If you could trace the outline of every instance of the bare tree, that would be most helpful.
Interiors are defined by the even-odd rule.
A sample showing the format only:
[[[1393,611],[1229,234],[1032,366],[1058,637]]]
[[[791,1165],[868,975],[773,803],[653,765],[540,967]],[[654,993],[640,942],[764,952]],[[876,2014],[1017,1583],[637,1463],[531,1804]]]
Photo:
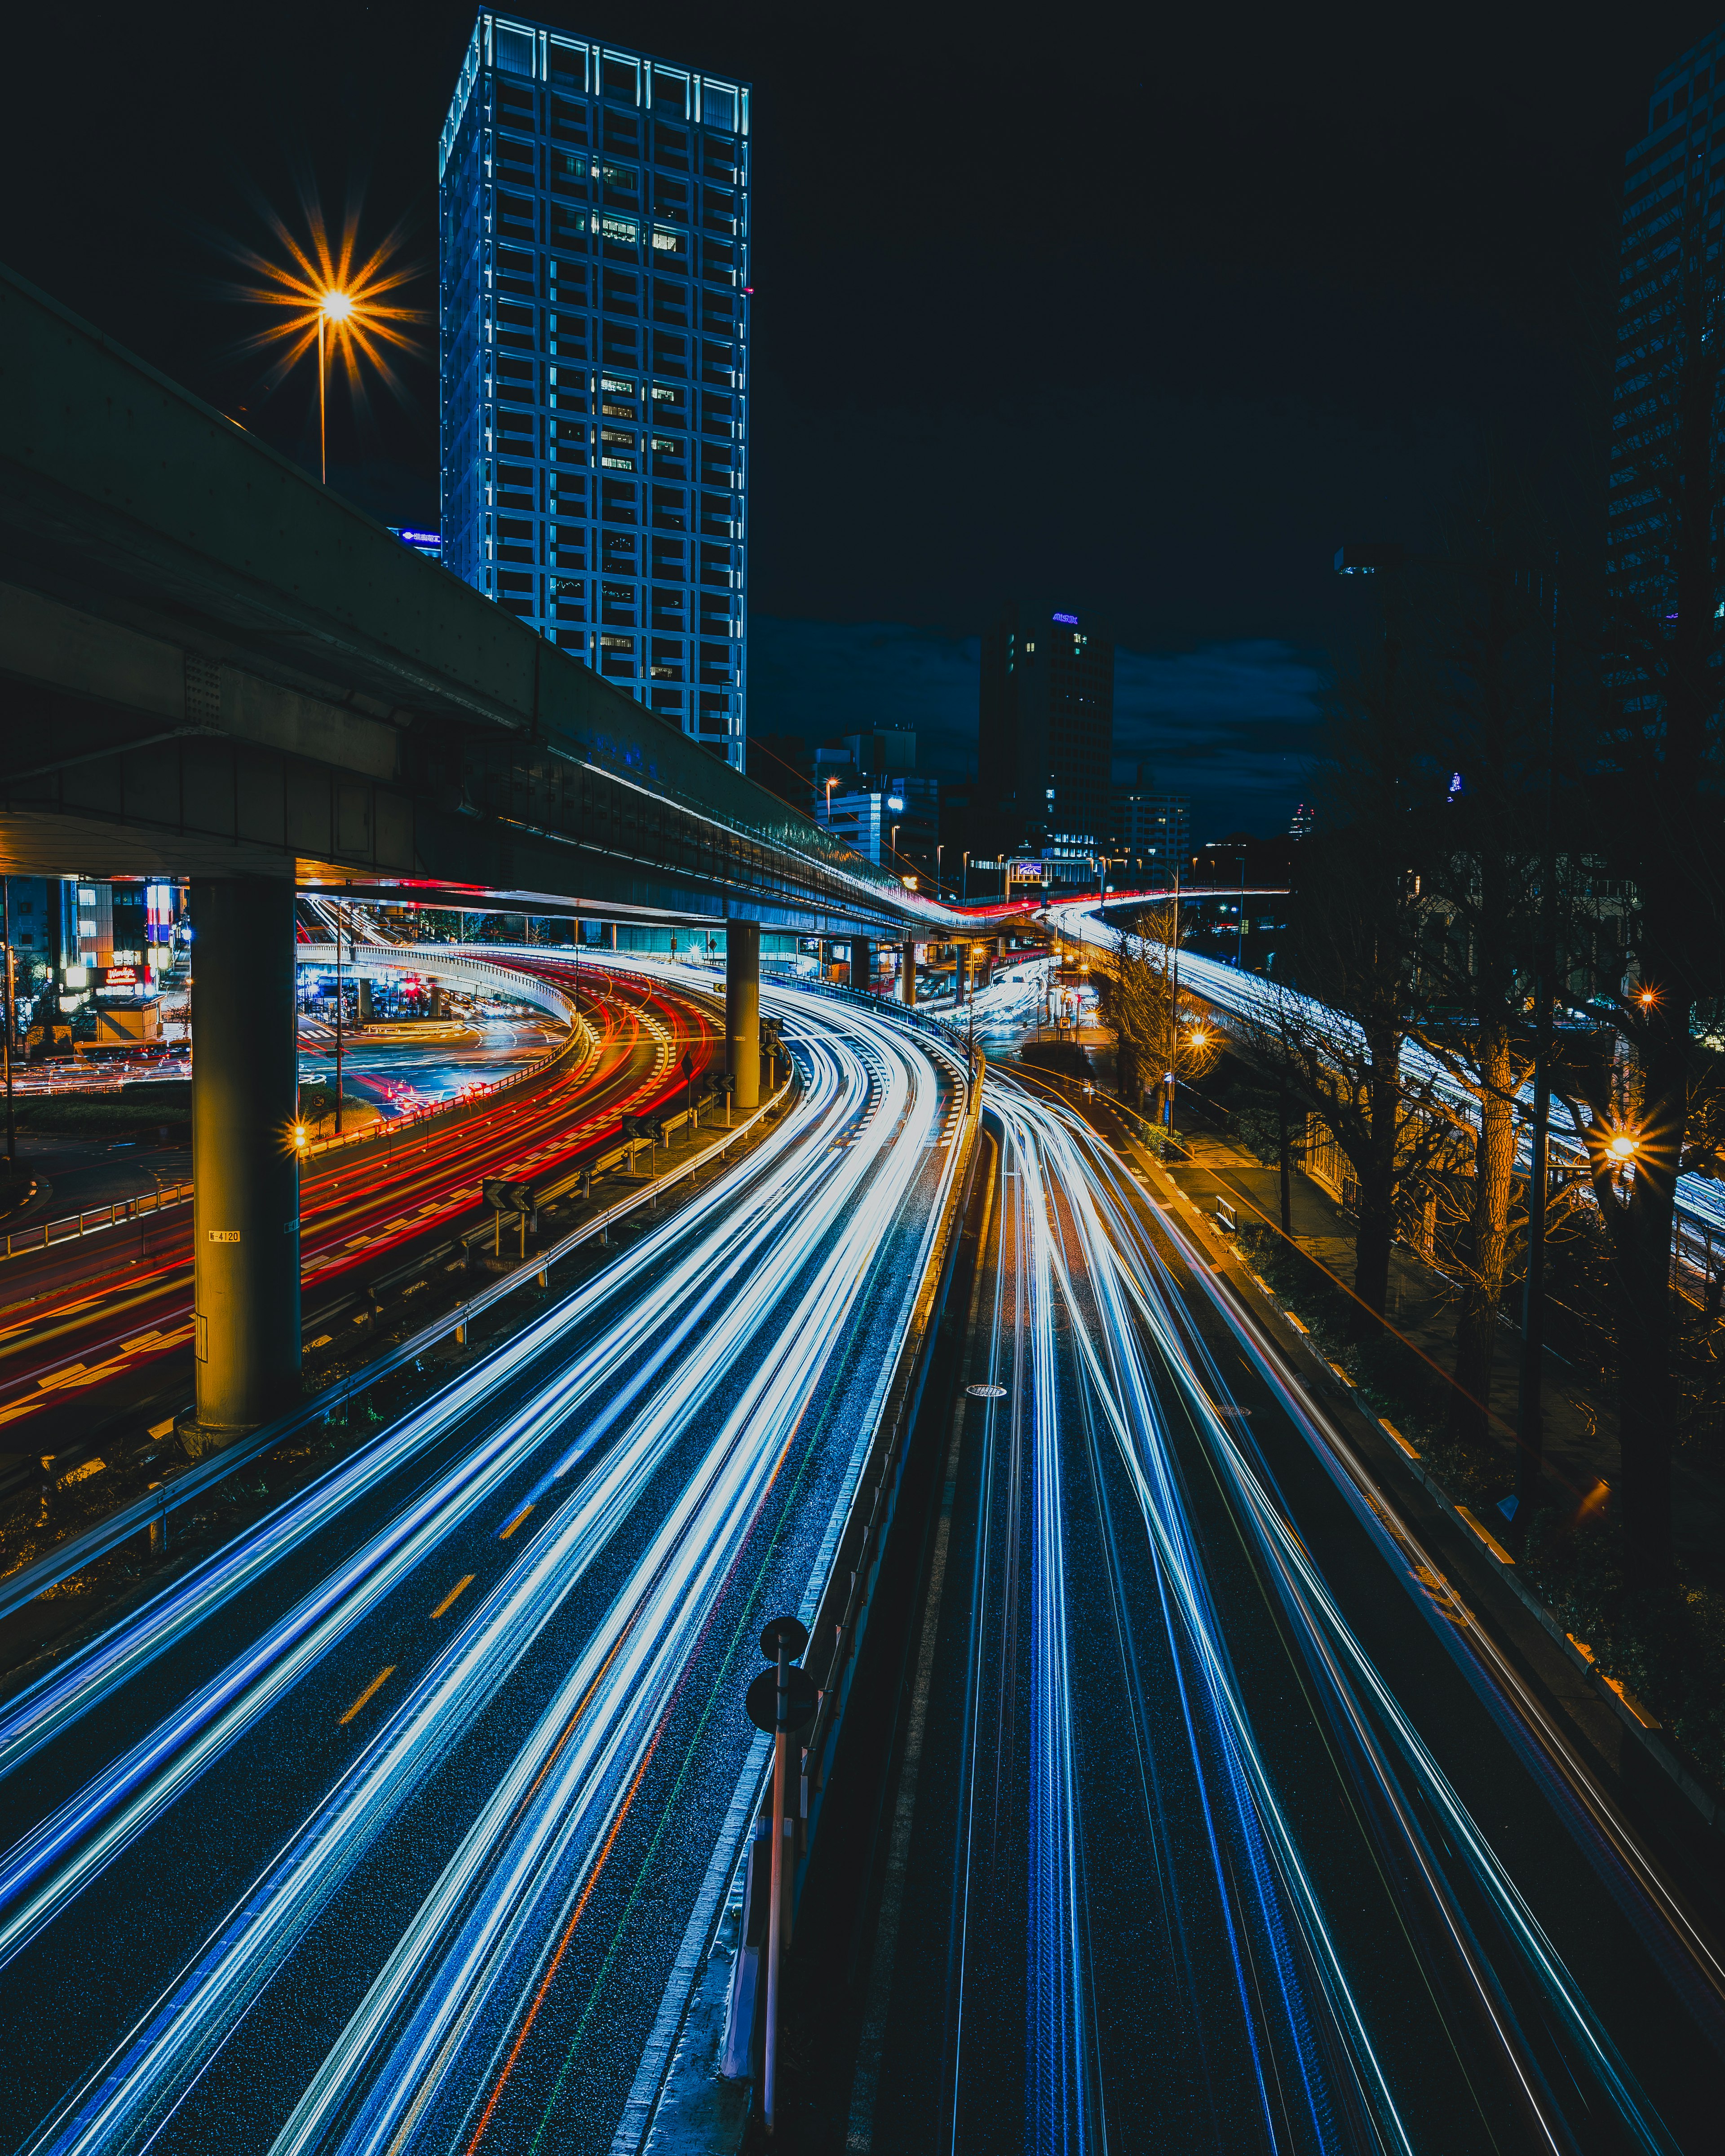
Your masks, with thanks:
[[[1097,966],[1096,978],[1102,1019],[1117,1035],[1116,1063],[1117,1091],[1136,1108],[1170,1070],[1178,1087],[1212,1068],[1221,1050],[1219,1031],[1202,1004],[1177,987],[1178,950],[1183,936],[1172,904],[1145,909],[1134,916],[1131,927],[1117,933],[1111,950]]]
[[[1463,1440],[1485,1437],[1498,1319],[1514,1254],[1517,1101],[1532,1069],[1535,1045],[1532,1014],[1541,923],[1542,826],[1538,807],[1550,779],[1555,682],[1550,594],[1545,580],[1512,563],[1515,556],[1543,551],[1524,544],[1527,518],[1507,510],[1488,480],[1454,532],[1450,559],[1422,581],[1423,674],[1429,698],[1429,752],[1438,773],[1448,771],[1444,807],[1423,813],[1416,839],[1420,910],[1409,1030],[1471,1103],[1473,1173],[1459,1185],[1465,1216],[1445,1254],[1462,1282],[1456,1320],[1452,1425]]]
[[[1356,1328],[1363,1337],[1386,1311],[1391,1246],[1410,1209],[1422,1209],[1432,1170],[1454,1152],[1458,1117],[1431,1072],[1405,1068],[1408,1013],[1425,908],[1414,858],[1419,816],[1438,792],[1429,760],[1416,752],[1420,702],[1412,692],[1399,606],[1387,603],[1382,639],[1332,685],[1325,764],[1316,789],[1322,806],[1320,834],[1305,841],[1292,906],[1289,977],[1266,988],[1258,1016],[1237,1028],[1248,1050],[1301,1107],[1322,1118],[1348,1160],[1358,1189],[1355,1260]]]
[[[1620,1332],[1621,1482],[1629,1584],[1636,1590],[1662,1587],[1671,1575],[1672,1255],[1676,1189],[1695,1105],[1695,1014],[1718,991],[1725,829],[1722,810],[1725,636],[1716,557],[1725,496],[1719,415],[1725,373],[1725,321],[1717,247],[1706,235],[1701,187],[1690,187],[1676,223],[1652,227],[1643,254],[1623,265],[1630,311],[1618,367],[1630,370],[1630,397],[1614,416],[1612,495],[1632,509],[1615,518],[1602,614],[1607,716],[1598,793],[1599,844],[1635,893],[1630,930],[1637,982],[1617,999],[1616,1022],[1633,1063],[1633,1167],[1602,1168],[1595,1182],[1611,1232]]]

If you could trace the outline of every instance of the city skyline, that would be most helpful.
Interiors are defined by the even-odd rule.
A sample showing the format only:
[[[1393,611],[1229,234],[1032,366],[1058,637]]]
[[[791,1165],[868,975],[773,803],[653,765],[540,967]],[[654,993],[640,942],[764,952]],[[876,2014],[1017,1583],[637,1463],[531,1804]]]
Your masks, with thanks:
[[[1419,541],[1439,495],[1492,426],[1481,386],[1494,379],[1534,454],[1579,470],[1574,417],[1590,341],[1574,310],[1625,149],[1646,131],[1649,85],[1712,24],[1699,10],[1579,11],[1555,47],[1517,16],[1493,23],[1494,67],[1471,68],[1461,37],[1399,74],[1394,116],[1373,89],[1383,44],[1304,35],[1267,14],[1219,67],[1193,23],[1158,52],[1108,25],[1109,80],[1079,90],[1088,17],[1051,49],[1050,153],[1027,164],[992,118],[1011,93],[1019,18],[967,59],[975,95],[952,96],[939,69],[901,71],[888,110],[915,157],[879,154],[876,94],[902,27],[891,13],[870,19],[855,65],[834,38],[769,10],[730,23],[679,6],[560,19],[563,30],[751,82],[773,149],[756,182],[748,603],[803,673],[751,649],[752,726],[819,736],[808,705],[845,702],[860,627],[877,629],[906,662],[885,691],[913,700],[932,644],[981,634],[1002,589],[1061,584],[1111,620],[1122,652],[1142,654],[1160,706],[1217,654],[1277,654],[1262,676],[1230,660],[1234,693],[1185,706],[1195,748],[1213,713],[1227,737],[1205,770],[1168,777],[1224,819],[1234,773],[1243,774],[1241,820],[1283,829],[1301,777],[1278,786],[1247,739],[1254,721],[1284,714],[1286,669],[1322,670],[1353,619],[1327,565],[1338,539],[1362,531]],[[332,204],[352,194],[373,236],[406,219],[428,313],[436,287],[435,142],[473,27],[472,8],[436,0],[401,38],[388,9],[291,47],[193,7],[172,57],[135,25],[117,23],[80,58],[104,147],[46,189],[45,109],[24,110],[1,154],[0,257],[303,461],[316,412],[305,371],[260,400],[216,239],[259,237],[256,202],[290,206],[302,180]],[[437,375],[429,348],[398,403],[373,384],[361,409],[331,398],[331,481],[388,525],[436,524]],[[1087,363],[1070,382],[1047,322],[1010,323],[1004,295],[1077,280],[1091,311]],[[1102,459],[1066,454],[1074,430],[1108,445]],[[1183,324],[1180,338],[1147,334],[1147,310]],[[1459,167],[1450,156],[1458,112],[1473,148]],[[106,159],[144,184],[104,187]],[[935,198],[959,242],[936,239]],[[997,355],[983,382],[977,337]]]

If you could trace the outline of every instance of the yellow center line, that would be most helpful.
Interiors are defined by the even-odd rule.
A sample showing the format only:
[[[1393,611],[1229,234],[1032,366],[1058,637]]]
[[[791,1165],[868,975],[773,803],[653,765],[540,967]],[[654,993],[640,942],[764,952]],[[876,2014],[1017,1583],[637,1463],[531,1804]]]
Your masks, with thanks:
[[[535,1507],[529,1502],[501,1531],[499,1539],[506,1539]]]
[[[470,1574],[459,1580],[444,1599],[431,1614],[431,1620],[436,1620],[444,1614],[475,1576]]]
[[[396,1666],[391,1665],[383,1668],[340,1719],[338,1726],[346,1726],[355,1718],[393,1673]]]

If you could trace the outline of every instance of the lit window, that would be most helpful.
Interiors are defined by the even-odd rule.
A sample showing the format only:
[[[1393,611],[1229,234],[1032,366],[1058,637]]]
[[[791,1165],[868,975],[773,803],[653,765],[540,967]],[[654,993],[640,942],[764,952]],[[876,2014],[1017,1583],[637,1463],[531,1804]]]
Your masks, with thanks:
[[[676,232],[655,227],[652,235],[652,245],[655,249],[665,252],[680,252],[684,246],[684,237]]]
[[[611,214],[604,214],[598,221],[602,235],[605,239],[632,245],[638,244],[639,236],[639,226],[634,220]]]
[[[633,397],[635,393],[635,384],[633,381],[606,376],[601,376],[601,390],[607,393],[619,393]]]

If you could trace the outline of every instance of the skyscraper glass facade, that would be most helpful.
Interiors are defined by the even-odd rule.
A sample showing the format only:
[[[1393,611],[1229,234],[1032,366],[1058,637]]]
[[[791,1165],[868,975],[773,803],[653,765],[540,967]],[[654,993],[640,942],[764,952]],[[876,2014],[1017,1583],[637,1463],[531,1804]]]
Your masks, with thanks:
[[[439,143],[442,559],[464,579],[739,768],[745,757],[749,88],[745,85],[524,20],[480,14]]]

